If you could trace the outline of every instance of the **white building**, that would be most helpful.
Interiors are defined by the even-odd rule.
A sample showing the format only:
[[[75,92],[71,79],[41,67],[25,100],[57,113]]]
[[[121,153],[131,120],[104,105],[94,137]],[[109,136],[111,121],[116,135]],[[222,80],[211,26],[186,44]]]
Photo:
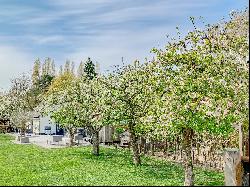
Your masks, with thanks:
[[[38,115],[33,117],[33,134],[57,134],[57,133],[59,130],[59,125],[58,125],[51,120],[50,118],[51,117]]]
[[[29,125],[32,126],[28,128],[34,133],[32,134],[41,135],[47,134],[48,136],[49,134],[54,135],[52,134],[56,135],[60,134],[63,135],[68,136],[68,134],[65,129],[60,128],[59,124],[53,122],[51,118],[48,116],[44,116],[37,114],[33,117],[33,122]],[[103,143],[105,143],[112,142],[113,140],[114,128],[109,126],[105,126],[104,128],[103,126],[99,133],[99,141]],[[83,134],[82,133],[87,137],[91,137],[91,135],[86,128],[78,128],[77,132],[75,133],[79,134]],[[80,132],[80,130],[84,131],[85,132]]]
[[[110,126],[106,126],[102,127],[102,128],[99,133],[99,141],[103,143],[106,143],[113,142],[113,140],[114,128]]]

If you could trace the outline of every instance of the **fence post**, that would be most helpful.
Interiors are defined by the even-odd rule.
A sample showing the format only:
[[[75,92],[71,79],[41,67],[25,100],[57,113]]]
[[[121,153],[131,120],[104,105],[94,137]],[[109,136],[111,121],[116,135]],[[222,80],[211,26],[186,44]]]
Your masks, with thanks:
[[[241,156],[243,156],[243,139],[242,126],[240,123],[238,129],[239,127],[238,131],[239,129],[239,147]]]
[[[225,163],[224,172],[225,182],[225,186],[241,186],[242,184],[242,172],[241,157],[239,149],[235,149],[225,149],[224,155],[224,165]]]

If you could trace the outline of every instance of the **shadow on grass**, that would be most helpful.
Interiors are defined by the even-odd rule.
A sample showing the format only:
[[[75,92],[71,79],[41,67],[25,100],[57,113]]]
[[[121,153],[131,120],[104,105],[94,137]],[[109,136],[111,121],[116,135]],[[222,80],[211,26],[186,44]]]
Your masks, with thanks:
[[[106,148],[100,148],[100,155],[96,156],[92,155],[92,147],[87,147],[82,149],[77,149],[71,154],[80,156],[82,159],[89,160],[100,163],[108,164],[112,164],[113,166],[118,168],[126,166],[126,167],[130,168],[130,172],[136,173],[140,177],[145,179],[149,178],[153,180],[167,180],[174,184],[183,184],[184,178],[184,170],[182,164],[168,161],[160,160],[153,158],[149,156],[141,156],[142,164],[139,166],[135,166],[132,162],[132,156],[130,150],[125,150]],[[223,174],[219,172],[207,170],[194,167],[195,181],[195,185],[223,185]]]
[[[117,168],[126,166],[130,168],[132,172],[133,171],[138,172],[138,176],[145,178],[153,178],[158,180],[167,179],[165,178],[173,179],[180,178],[180,180],[182,180],[183,170],[181,166],[182,165],[175,164],[168,162],[156,160],[151,158],[147,156],[141,156],[142,164],[139,166],[135,166],[132,162],[132,156],[130,151],[128,150],[120,150],[108,148],[102,149],[101,148],[99,156],[92,155],[91,151],[92,151],[91,147],[87,148],[84,149],[86,150],[81,149],[77,149],[72,153],[70,153],[70,155],[79,156],[83,159],[101,163],[102,162],[106,164],[111,164],[115,167],[117,167]]]

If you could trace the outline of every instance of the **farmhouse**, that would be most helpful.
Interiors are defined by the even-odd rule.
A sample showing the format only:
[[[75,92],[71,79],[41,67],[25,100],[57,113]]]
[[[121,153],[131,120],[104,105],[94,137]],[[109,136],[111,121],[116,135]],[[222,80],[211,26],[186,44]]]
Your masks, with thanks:
[[[60,127],[59,123],[55,123],[49,116],[44,116],[37,114],[33,116],[33,118],[31,127],[28,129],[31,129],[32,133],[38,135],[64,135],[64,133],[67,137],[66,129]],[[101,143],[111,143],[113,140],[114,128],[107,126],[106,126],[102,128],[99,133],[99,139]],[[77,131],[78,134],[82,134],[85,136],[89,136],[90,138],[90,133],[84,128],[78,128]]]

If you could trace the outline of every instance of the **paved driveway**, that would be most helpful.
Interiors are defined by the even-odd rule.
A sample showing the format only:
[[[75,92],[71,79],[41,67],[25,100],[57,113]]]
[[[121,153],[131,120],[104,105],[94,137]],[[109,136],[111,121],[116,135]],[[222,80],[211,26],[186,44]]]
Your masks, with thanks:
[[[65,137],[62,138],[62,141],[58,142],[53,142],[52,135],[37,135],[29,134],[25,136],[30,138],[29,139],[30,145],[31,143],[46,148],[63,148],[68,146],[65,144],[69,142],[69,138]],[[92,145],[89,142],[82,140],[79,141],[79,146],[83,146]],[[19,140],[18,142],[17,140],[17,136],[20,135],[16,133],[12,133],[9,135],[15,136],[15,140],[12,141],[15,143],[20,144]],[[78,143],[77,141],[76,143]]]

